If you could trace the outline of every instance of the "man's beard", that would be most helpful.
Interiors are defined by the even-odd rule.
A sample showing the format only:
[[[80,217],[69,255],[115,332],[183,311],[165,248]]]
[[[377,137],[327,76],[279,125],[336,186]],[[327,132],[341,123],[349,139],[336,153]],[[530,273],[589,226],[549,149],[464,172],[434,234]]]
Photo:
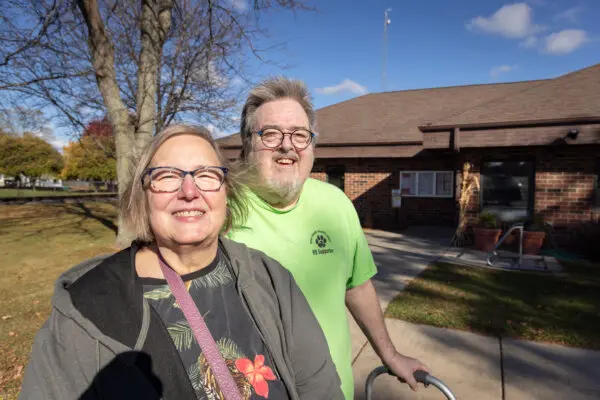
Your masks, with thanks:
[[[247,183],[249,187],[265,201],[272,206],[276,208],[283,208],[288,206],[296,200],[304,183],[297,179],[282,181],[275,178],[266,178],[261,175],[259,165],[252,160],[248,160],[248,167],[247,171],[248,175]]]

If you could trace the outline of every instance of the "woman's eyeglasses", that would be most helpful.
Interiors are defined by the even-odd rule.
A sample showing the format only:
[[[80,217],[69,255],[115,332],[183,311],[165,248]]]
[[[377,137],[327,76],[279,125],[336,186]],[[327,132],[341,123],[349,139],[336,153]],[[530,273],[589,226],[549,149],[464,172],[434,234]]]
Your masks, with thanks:
[[[160,192],[165,192],[169,193],[178,191],[181,187],[186,176],[191,175],[198,189],[202,191],[219,191],[224,182],[229,169],[216,166],[203,166],[191,171],[187,171],[172,167],[161,167],[147,168],[142,178],[143,186],[149,178],[150,187],[155,191]]]

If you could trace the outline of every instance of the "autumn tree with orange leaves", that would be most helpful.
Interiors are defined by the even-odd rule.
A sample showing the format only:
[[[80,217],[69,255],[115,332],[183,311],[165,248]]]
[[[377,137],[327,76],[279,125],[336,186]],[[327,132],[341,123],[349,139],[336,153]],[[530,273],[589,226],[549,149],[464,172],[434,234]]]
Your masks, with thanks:
[[[72,142],[65,146],[63,154],[64,160],[64,167],[61,174],[64,179],[80,179],[96,181],[113,181],[117,179],[116,166],[116,155],[115,140],[112,127],[109,121],[105,120],[96,120],[89,123],[81,136],[80,140]]]

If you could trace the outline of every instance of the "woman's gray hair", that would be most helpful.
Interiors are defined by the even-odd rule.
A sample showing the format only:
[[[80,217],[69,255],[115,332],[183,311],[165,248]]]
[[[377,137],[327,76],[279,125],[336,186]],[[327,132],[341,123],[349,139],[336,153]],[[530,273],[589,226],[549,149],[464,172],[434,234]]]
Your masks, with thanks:
[[[242,149],[241,158],[245,161],[252,146],[252,135],[254,127],[255,117],[256,110],[263,104],[273,101],[287,98],[295,100],[301,105],[308,117],[311,131],[314,131],[316,122],[315,112],[309,92],[306,86],[302,81],[281,77],[276,77],[265,80],[253,89],[249,94],[242,111],[240,126],[240,133],[243,145]]]
[[[248,207],[243,194],[243,186],[238,179],[237,166],[228,163],[227,159],[223,156],[217,144],[207,129],[185,125],[171,125],[155,136],[132,164],[132,178],[127,184],[120,199],[120,209],[122,221],[131,232],[135,240],[146,243],[154,242],[154,235],[150,226],[150,212],[148,200],[145,189],[149,185],[142,182],[145,172],[159,148],[169,138],[180,135],[190,135],[199,137],[207,141],[214,150],[221,165],[229,169],[224,181],[227,197],[227,206],[226,219],[222,231],[225,232],[244,223],[248,213]]]

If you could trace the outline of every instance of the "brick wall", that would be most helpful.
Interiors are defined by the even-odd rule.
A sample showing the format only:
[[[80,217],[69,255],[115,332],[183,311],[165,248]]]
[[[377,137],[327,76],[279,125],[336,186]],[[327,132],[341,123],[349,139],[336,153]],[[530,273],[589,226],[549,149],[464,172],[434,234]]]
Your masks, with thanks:
[[[497,149],[462,150],[463,161],[473,162],[474,168],[474,173],[478,176],[484,161],[517,160],[531,160],[535,166],[534,179],[534,213],[541,215],[545,221],[552,223],[555,229],[555,239],[558,244],[566,245],[572,247],[575,241],[580,241],[585,236],[590,224],[598,221],[599,211],[595,206],[595,183],[598,172],[598,160],[600,160],[600,146],[562,146],[555,148],[544,147]],[[479,193],[473,193],[469,215],[471,221],[475,221],[480,208],[480,198]]]
[[[457,211],[455,199],[427,198],[404,198],[400,209],[391,208],[391,190],[399,188],[399,170],[460,170],[464,161],[474,163],[473,173],[478,177],[483,162],[502,160],[531,160],[535,166],[534,179],[534,212],[541,214],[545,220],[554,224],[557,243],[568,245],[586,236],[586,225],[599,219],[599,210],[595,208],[595,182],[598,171],[597,163],[600,158],[600,146],[587,145],[583,146],[569,146],[514,148],[461,149],[460,153],[453,155],[446,153],[425,153],[414,158],[328,159],[317,160],[312,176],[317,179],[326,180],[325,165],[346,165],[345,192],[353,202],[364,226],[391,230],[413,225],[441,225],[452,226],[456,224]],[[469,217],[473,222],[480,211],[479,193],[473,193],[469,210]]]
[[[325,165],[323,164],[315,163],[311,172],[310,177],[324,182],[327,182],[327,176],[325,170]]]
[[[311,178],[325,182],[327,182],[327,176],[325,172],[318,172],[312,171],[310,175]]]
[[[455,226],[457,222],[457,208],[455,199],[449,198],[402,198],[402,206],[398,211],[398,227],[403,228],[414,225],[449,226]]]
[[[404,170],[452,170],[451,166],[454,161],[449,157],[441,157],[434,160],[429,157],[418,157],[409,159],[394,159],[390,158],[372,159],[333,159],[319,160],[315,165],[312,176],[318,179],[323,176],[326,165],[345,165],[345,192],[353,202],[364,227],[393,230],[410,225],[454,225],[454,199],[420,198],[405,198],[400,209],[391,208],[391,189],[399,189],[399,171]]]
[[[354,162],[346,166],[345,185],[345,192],[353,202],[356,208],[363,225],[368,228],[373,228],[392,229],[394,224],[392,224],[395,214],[391,206],[391,190],[398,188],[398,174],[393,169],[389,161],[383,160],[367,160],[359,162]]]

